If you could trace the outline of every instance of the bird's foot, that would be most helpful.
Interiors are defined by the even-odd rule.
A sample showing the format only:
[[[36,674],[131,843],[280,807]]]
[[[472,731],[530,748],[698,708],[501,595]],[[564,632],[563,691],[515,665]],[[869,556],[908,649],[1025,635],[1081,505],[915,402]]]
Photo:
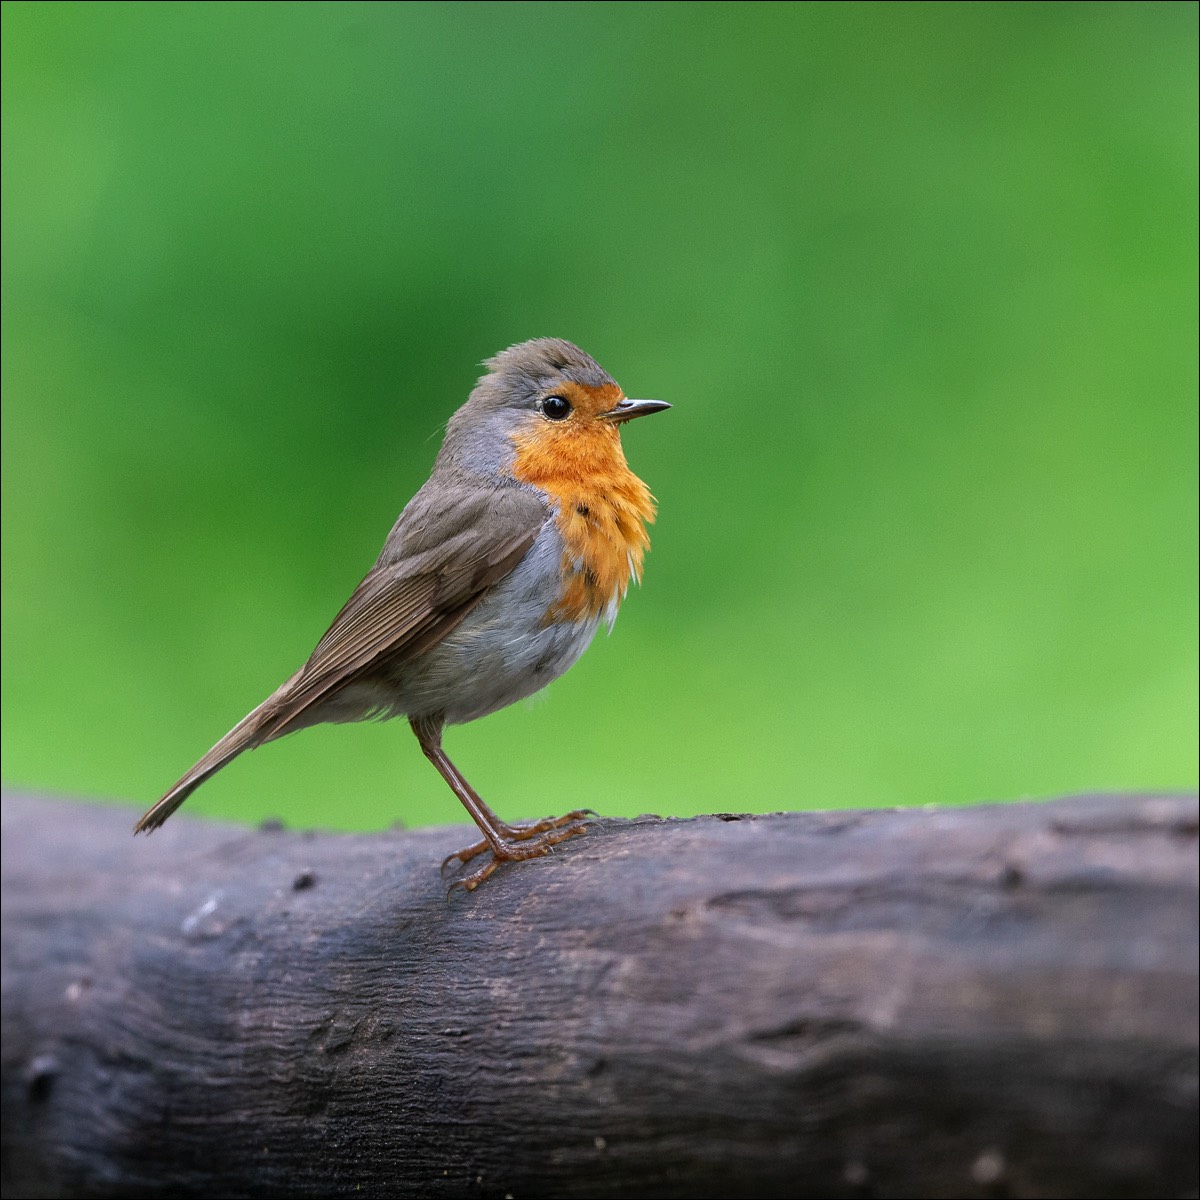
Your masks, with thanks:
[[[451,892],[458,888],[471,892],[492,875],[503,862],[522,861],[548,854],[558,844],[586,831],[585,816],[596,815],[589,810],[578,810],[558,818],[547,818],[542,821],[500,826],[506,842],[498,849],[485,839],[447,858],[443,864],[443,873],[449,864],[457,860],[464,865],[482,853],[491,851],[491,859],[480,868],[451,885]]]
[[[578,809],[556,818],[546,818],[531,822],[519,822],[512,824],[501,821],[498,825],[499,833],[506,842],[526,842],[545,832],[559,829],[598,815],[592,809]],[[443,862],[441,868],[443,875],[450,864],[457,860],[461,865],[465,865],[480,854],[495,849],[487,839],[483,839],[462,850],[450,855]],[[537,855],[520,855],[523,858]]]

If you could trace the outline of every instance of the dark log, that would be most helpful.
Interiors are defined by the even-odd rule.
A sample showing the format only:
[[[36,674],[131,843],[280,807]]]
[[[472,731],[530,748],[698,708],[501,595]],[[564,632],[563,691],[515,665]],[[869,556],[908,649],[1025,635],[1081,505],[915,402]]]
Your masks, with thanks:
[[[1167,1197],[1197,1195],[1197,800],[1179,796],[1091,797],[987,807],[601,821],[549,858],[504,868],[476,893],[448,895],[437,864],[464,841],[463,827],[357,836],[242,829],[178,817],[151,840],[130,837],[132,812],[10,795],[3,803],[3,1182],[6,1196],[678,1196]]]

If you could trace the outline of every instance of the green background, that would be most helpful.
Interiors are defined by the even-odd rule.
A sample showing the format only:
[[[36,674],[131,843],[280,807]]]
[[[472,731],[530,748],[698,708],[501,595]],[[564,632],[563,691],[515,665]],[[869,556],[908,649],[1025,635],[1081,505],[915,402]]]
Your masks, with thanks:
[[[509,818],[589,805],[610,814],[969,802],[1095,789],[1182,787],[1196,783],[1196,7],[1191,4],[13,4],[4,5],[4,779],[16,784],[147,804],[304,659],[430,468],[443,422],[468,393],[482,358],[513,342],[546,334],[577,340],[633,394],[670,400],[672,412],[626,428],[627,456],[661,501],[644,587],[576,668],[537,699],[450,734],[447,747],[483,794]],[[243,758],[197,793],[190,812],[356,828],[464,819],[403,723],[315,729]]]

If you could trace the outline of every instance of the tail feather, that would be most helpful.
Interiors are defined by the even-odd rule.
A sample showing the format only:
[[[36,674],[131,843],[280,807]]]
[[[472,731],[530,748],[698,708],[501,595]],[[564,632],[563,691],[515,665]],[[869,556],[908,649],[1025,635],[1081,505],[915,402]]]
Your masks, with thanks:
[[[250,713],[222,738],[169,789],[140,819],[134,827],[134,833],[151,832],[163,824],[190,796],[203,783],[244,751],[254,748],[279,735],[280,731],[270,730],[269,719],[276,701],[294,681],[290,681]]]

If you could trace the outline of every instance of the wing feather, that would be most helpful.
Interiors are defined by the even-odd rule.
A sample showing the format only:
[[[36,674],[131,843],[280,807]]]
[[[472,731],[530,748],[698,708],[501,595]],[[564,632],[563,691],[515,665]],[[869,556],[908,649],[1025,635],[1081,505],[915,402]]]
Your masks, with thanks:
[[[423,553],[393,561],[384,556],[353,593],[294,680],[262,716],[258,731],[263,741],[281,735],[312,706],[329,697],[382,660],[401,661],[431,649],[467,616],[491,586],[511,572],[533,545],[547,516],[544,506],[537,500],[534,505],[524,504],[507,519],[486,521]]]

